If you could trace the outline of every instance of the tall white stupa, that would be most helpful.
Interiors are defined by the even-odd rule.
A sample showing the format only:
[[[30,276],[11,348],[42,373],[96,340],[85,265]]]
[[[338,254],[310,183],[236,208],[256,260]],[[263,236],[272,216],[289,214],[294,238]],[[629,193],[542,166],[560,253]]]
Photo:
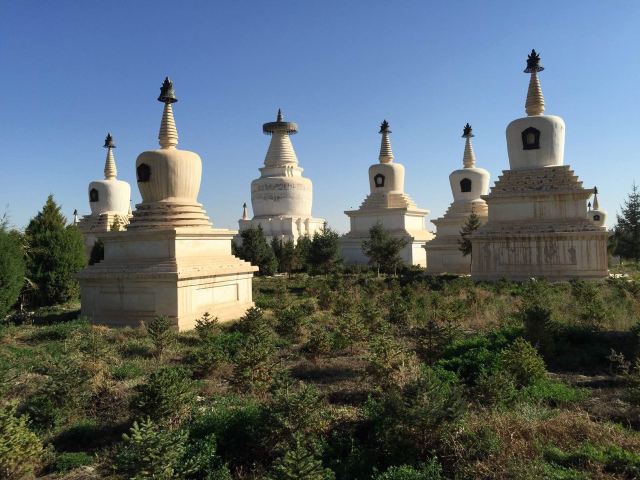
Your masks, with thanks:
[[[527,116],[513,121],[507,126],[506,135],[510,169],[503,172],[488,195],[482,196],[488,206],[488,221],[471,236],[473,256],[472,278],[476,280],[494,280],[504,278],[519,280],[538,277],[560,280],[575,278],[602,278],[608,275],[607,230],[595,217],[588,215],[586,202],[595,190],[586,189],[568,165],[564,165],[565,122],[558,116],[544,115],[545,103],[537,73],[543,70],[537,51],[533,50],[528,58],[525,72],[531,75],[525,107]]]
[[[427,267],[426,253],[423,247],[424,243],[433,238],[433,234],[425,229],[425,217],[430,211],[418,208],[412,199],[404,191],[405,170],[403,165],[394,162],[394,156],[391,148],[389,123],[385,120],[382,124],[379,132],[382,136],[379,158],[379,162],[370,166],[369,171],[370,194],[366,197],[358,210],[344,211],[350,219],[350,231],[341,238],[342,256],[347,264],[365,264],[369,261],[362,249],[362,241],[369,239],[369,230],[377,224],[381,224],[394,237],[407,239],[407,244],[401,252],[401,257],[406,264]]]
[[[108,232],[98,236],[104,243],[104,260],[83,270],[78,276],[81,288],[82,313],[97,323],[134,326],[160,315],[169,317],[180,330],[192,328],[205,311],[222,321],[238,318],[252,305],[252,277],[257,268],[231,255],[231,241],[236,231],[214,228],[197,199],[201,183],[202,161],[196,153],[177,149],[178,135],[173,116],[172,104],[177,101],[171,80],[166,78],[162,86],[158,100],[164,103],[164,107],[159,136],[160,149],[142,152],[136,160],[137,182],[143,201],[137,205],[127,230],[123,232]]]
[[[109,231],[117,225],[119,230],[124,230],[129,222],[131,190],[129,183],[117,179],[117,169],[113,150],[116,146],[111,134],[107,134],[104,145],[107,151],[104,169],[104,179],[93,181],[89,184],[88,193],[91,214],[83,217],[76,224],[84,236],[85,248],[88,256],[97,239],[97,235]]]
[[[466,139],[463,157],[463,168],[453,171],[449,177],[450,184],[454,200],[443,217],[431,221],[437,226],[436,237],[425,245],[427,253],[427,272],[432,273],[470,274],[471,265],[471,256],[464,256],[459,249],[460,233],[469,216],[474,213],[478,216],[482,225],[487,221],[487,203],[480,197],[487,194],[489,190],[490,175],[488,171],[476,166],[476,158],[471,139],[473,135],[471,126],[467,123],[464,128],[462,137]]]
[[[239,225],[240,231],[261,226],[269,242],[273,238],[296,242],[299,237],[306,235],[310,237],[323,226],[326,220],[312,217],[313,188],[311,180],[302,176],[303,169],[299,166],[297,157],[289,136],[298,132],[298,125],[293,122],[285,122],[281,110],[278,110],[276,121],[263,124],[263,132],[272,137],[264,162],[264,167],[260,167],[261,177],[251,182],[251,200],[254,216],[250,219],[245,202]]]

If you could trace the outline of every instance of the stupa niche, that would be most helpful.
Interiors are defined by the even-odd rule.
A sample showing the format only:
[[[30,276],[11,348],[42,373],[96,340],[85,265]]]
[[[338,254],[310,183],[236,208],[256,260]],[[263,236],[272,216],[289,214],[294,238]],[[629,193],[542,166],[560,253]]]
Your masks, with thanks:
[[[394,156],[391,148],[389,123],[385,120],[381,125],[380,132],[382,136],[379,158],[379,162],[370,166],[369,173],[370,193],[358,209],[344,212],[350,219],[350,231],[341,238],[342,255],[346,263],[357,264],[365,264],[369,261],[362,251],[362,241],[369,239],[369,230],[377,224],[381,224],[394,237],[406,239],[408,243],[401,252],[401,257],[406,264],[427,267],[426,251],[422,248],[425,242],[433,238],[433,234],[425,229],[424,220],[429,211],[418,207],[404,191],[405,170],[403,165],[394,162]]]
[[[133,326],[159,315],[168,316],[180,330],[192,328],[205,311],[222,321],[238,318],[252,305],[252,277],[257,268],[231,255],[231,241],[236,231],[213,228],[197,198],[199,192],[202,168],[201,159],[196,153],[177,149],[178,137],[171,105],[177,101],[171,81],[167,78],[164,82],[158,100],[165,103],[159,137],[160,149],[140,153],[136,161],[137,182],[143,200],[136,207],[126,232],[108,232],[98,236],[104,243],[104,260],[83,270],[78,276],[81,288],[82,314],[90,317],[96,323]]]
[[[460,233],[469,216],[474,213],[478,216],[482,225],[487,221],[487,203],[480,197],[487,194],[489,190],[490,173],[482,168],[476,167],[476,158],[471,139],[473,135],[471,126],[467,123],[464,128],[462,137],[466,139],[463,157],[463,168],[454,171],[450,174],[449,179],[454,200],[443,217],[431,221],[437,226],[436,237],[425,245],[427,253],[427,272],[435,273],[470,274],[471,265],[471,256],[463,256],[459,248]]]
[[[243,207],[243,214],[239,222],[240,231],[261,226],[269,242],[273,238],[297,242],[298,238],[305,235],[312,237],[315,232],[321,229],[326,220],[312,217],[312,202],[313,192],[311,180],[302,176],[303,169],[298,165],[298,160],[289,136],[298,132],[298,127],[296,123],[284,121],[281,110],[278,110],[276,121],[263,124],[263,132],[272,137],[264,162],[264,167],[260,168],[261,177],[252,181],[251,188],[251,199],[254,216],[250,220],[245,203]]]
[[[119,229],[123,230],[129,222],[129,213],[131,193],[130,185],[126,182],[116,179],[117,171],[113,149],[116,148],[112,135],[108,133],[103,147],[107,149],[104,171],[104,180],[97,180],[90,183],[88,189],[89,202],[91,214],[83,217],[76,223],[83,235],[86,253],[89,256],[99,234],[110,231],[115,224],[119,225]]]
[[[493,280],[504,278],[519,280],[535,277],[544,277],[554,280],[577,278],[599,278],[607,276],[607,230],[587,216],[586,202],[595,190],[583,188],[582,183],[568,165],[564,165],[564,149],[565,123],[560,117],[544,115],[545,105],[538,75],[543,69],[539,55],[533,50],[528,58],[525,72],[531,74],[525,109],[528,116],[512,121],[507,127],[506,134],[510,169],[504,171],[489,194],[482,197],[488,204],[488,221],[471,236],[473,253],[472,278],[476,280]]]

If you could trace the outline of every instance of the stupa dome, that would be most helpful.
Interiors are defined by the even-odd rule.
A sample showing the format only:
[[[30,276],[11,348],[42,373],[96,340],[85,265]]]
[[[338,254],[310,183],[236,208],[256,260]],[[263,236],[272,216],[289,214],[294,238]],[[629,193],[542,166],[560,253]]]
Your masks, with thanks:
[[[92,215],[97,216],[102,214],[113,213],[127,216],[130,202],[131,190],[129,183],[116,179],[117,171],[113,150],[115,146],[112,135],[108,134],[105,140],[104,148],[107,148],[107,154],[104,171],[105,176],[104,180],[98,180],[90,183],[88,189],[89,203]]]

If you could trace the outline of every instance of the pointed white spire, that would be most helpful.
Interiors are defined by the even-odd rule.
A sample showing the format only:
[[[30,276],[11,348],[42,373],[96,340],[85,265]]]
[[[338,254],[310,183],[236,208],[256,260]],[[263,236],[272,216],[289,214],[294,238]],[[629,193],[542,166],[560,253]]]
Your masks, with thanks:
[[[281,166],[289,164],[297,164],[298,160],[289,136],[298,132],[297,124],[293,122],[285,122],[283,116],[282,112],[279,108],[275,122],[271,122],[263,124],[263,132],[272,137],[270,143],[264,162],[265,166]]]
[[[599,206],[598,195],[598,191],[597,187],[594,187],[593,210],[600,210]]]
[[[176,127],[171,104],[177,102],[172,81],[167,77],[166,77],[161,88],[161,92],[158,101],[164,102],[163,114],[158,138],[160,146],[163,148],[175,148],[178,143],[178,133]]]
[[[107,153],[104,170],[104,175],[106,180],[112,180],[116,179],[117,174],[117,170],[115,160],[113,153],[113,149],[116,147],[114,143],[113,138],[109,132],[105,139],[104,148],[107,148]]]
[[[382,134],[380,151],[379,158],[380,163],[392,163],[394,158],[391,146],[389,134],[392,133],[389,129],[389,123],[384,119],[381,125],[379,133]]]
[[[247,206],[246,201],[243,205],[243,209],[242,218],[243,220],[247,220],[249,219]]]
[[[74,209],[73,216],[73,225],[77,225],[79,222],[79,218],[77,209]]]
[[[545,112],[545,104],[540,82],[538,78],[537,73],[544,70],[544,68],[540,63],[540,55],[533,49],[527,60],[527,67],[523,72],[531,74],[527,95],[525,106],[525,109],[528,116],[541,115]]]
[[[463,164],[465,168],[471,168],[475,167],[476,162],[476,158],[471,141],[471,139],[473,136],[471,124],[467,123],[464,128],[462,137],[466,139],[465,143],[465,147],[463,157]]]

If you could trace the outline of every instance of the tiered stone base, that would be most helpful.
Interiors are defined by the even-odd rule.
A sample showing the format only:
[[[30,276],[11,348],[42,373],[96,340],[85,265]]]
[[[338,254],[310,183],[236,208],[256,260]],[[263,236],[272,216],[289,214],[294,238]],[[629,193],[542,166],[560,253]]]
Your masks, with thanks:
[[[137,205],[132,217],[128,230],[147,229],[151,228],[158,229],[178,227],[195,227],[206,228],[211,226],[211,223],[200,203],[193,202],[175,201],[168,199],[172,201],[163,202],[143,203]]]
[[[295,244],[299,238],[306,235],[312,238],[315,232],[321,230],[325,222],[324,219],[310,217],[290,216],[277,216],[273,217],[255,217],[250,220],[239,220],[239,232],[252,228],[262,227],[265,236],[269,242],[274,238],[286,241],[292,240]],[[239,234],[235,240],[240,243],[241,240]]]
[[[193,328],[197,319],[207,312],[223,322],[239,318],[252,305],[252,275],[257,268],[231,255],[231,239],[236,232],[228,230],[218,230],[210,228],[177,228],[163,230],[143,229],[109,233],[100,236],[105,245],[105,260],[82,271],[78,276],[81,286],[82,314],[90,317],[94,323],[135,327],[160,315],[169,317],[180,331]]]
[[[85,216],[79,221],[78,226],[79,229],[83,235],[85,247],[85,251],[88,258],[90,255],[93,247],[98,238],[97,235],[111,231],[111,227],[117,222],[121,230],[126,229],[130,220],[130,216],[110,212],[99,215],[89,215]]]

